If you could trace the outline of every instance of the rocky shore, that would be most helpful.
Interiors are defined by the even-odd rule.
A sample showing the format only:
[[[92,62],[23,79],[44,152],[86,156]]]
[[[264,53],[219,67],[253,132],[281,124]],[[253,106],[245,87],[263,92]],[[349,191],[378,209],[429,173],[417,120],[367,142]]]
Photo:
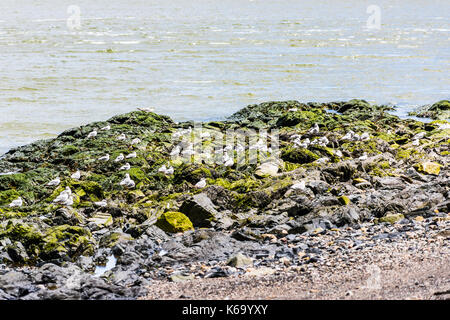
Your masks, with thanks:
[[[330,103],[270,102],[248,106],[225,120],[198,124],[191,122],[176,123],[168,117],[141,110],[65,131],[55,138],[13,149],[0,158],[0,299],[91,299],[182,298],[286,298],[286,293],[273,291],[270,287],[288,288],[288,283],[303,283],[305,287],[292,298],[359,298],[353,286],[341,286],[348,291],[326,295],[327,283],[340,286],[348,272],[366,270],[357,274],[371,293],[395,282],[395,268],[408,267],[407,262],[421,263],[433,278],[431,291],[417,293],[418,298],[446,297],[450,278],[448,242],[450,238],[450,124],[448,120],[448,101],[441,101],[421,109],[421,115],[438,119],[427,123],[397,117],[389,113],[394,106],[372,105],[363,100]],[[389,294],[368,297],[406,298],[413,297],[393,291]],[[402,273],[406,282],[419,275]],[[241,285],[248,293],[230,290]]]

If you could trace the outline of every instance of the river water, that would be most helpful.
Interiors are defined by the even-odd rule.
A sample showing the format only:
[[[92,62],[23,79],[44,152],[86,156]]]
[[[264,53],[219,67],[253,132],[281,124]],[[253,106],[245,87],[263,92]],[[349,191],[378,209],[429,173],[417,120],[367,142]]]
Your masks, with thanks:
[[[109,0],[2,0],[0,12],[0,155],[11,148],[37,139],[53,137],[65,129],[134,110],[138,107],[155,107],[156,112],[169,115],[175,120],[203,120],[223,118],[247,105],[271,100],[328,101],[362,98],[375,103],[393,103],[402,106],[401,114],[415,106],[450,98],[450,2],[446,0],[371,1],[353,0],[173,0],[167,1]],[[380,13],[368,10],[369,5],[376,5]]]

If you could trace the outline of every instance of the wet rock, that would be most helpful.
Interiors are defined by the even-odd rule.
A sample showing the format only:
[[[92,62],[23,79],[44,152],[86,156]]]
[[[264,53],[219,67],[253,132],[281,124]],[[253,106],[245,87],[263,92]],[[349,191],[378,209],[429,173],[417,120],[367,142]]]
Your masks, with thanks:
[[[181,212],[185,214],[192,222],[195,227],[208,227],[212,226],[218,214],[217,210],[212,202],[205,193],[201,193],[192,197],[191,199],[184,201],[179,210]]]

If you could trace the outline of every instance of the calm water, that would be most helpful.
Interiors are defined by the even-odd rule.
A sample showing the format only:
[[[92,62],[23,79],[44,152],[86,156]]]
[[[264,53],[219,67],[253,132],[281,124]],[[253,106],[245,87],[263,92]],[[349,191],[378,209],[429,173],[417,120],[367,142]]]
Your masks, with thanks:
[[[65,129],[133,110],[141,106],[154,106],[157,112],[169,115],[178,121],[190,119],[199,120],[222,118],[249,104],[271,100],[330,101],[360,97],[376,103],[394,103],[404,106],[404,111],[413,106],[432,102],[450,97],[450,2],[446,0],[373,1],[351,0],[271,0],[173,0],[167,1],[93,0],[2,0],[0,14],[0,154],[15,146],[56,135]],[[66,25],[68,5],[78,5],[81,11],[81,31],[72,31]],[[369,15],[366,11],[368,4],[377,4],[381,10],[381,30],[375,30],[365,27]]]

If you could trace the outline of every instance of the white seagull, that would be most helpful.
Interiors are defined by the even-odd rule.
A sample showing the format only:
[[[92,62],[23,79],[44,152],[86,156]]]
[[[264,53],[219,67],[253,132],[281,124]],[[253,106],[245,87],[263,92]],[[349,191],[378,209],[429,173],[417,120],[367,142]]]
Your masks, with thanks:
[[[97,136],[97,131],[94,129],[93,131],[89,133],[87,137],[88,139],[93,138]]]
[[[9,207],[21,207],[23,205],[23,201],[21,197],[18,197],[18,198],[12,201],[9,205]]]
[[[319,127],[317,123],[315,123],[313,127],[307,132],[310,134],[314,134],[312,135],[318,134],[320,130]]]
[[[136,145],[140,143],[141,141],[141,139],[137,138],[136,138],[131,141],[131,145]]]
[[[128,159],[132,158],[136,158],[137,157],[137,153],[135,152],[133,152],[129,154],[125,157]]]
[[[57,186],[59,185],[61,181],[59,177],[56,178],[47,183],[47,186]]]
[[[110,156],[111,155],[107,154],[97,159],[100,161],[109,161],[110,157]]]
[[[53,203],[55,203],[69,206],[73,204],[72,193],[71,189],[67,186],[64,191],[61,192],[53,201]]]
[[[138,110],[145,112],[154,112],[155,108],[151,107],[146,107],[148,108],[138,108]]]
[[[94,202],[94,205],[98,207],[105,207],[107,206],[107,202],[105,198],[104,200],[98,202]]]
[[[114,161],[115,162],[119,162],[123,160],[124,160],[124,156],[121,152],[116,158]]]
[[[119,170],[121,171],[125,170],[129,170],[131,167],[129,163],[126,163],[126,164],[122,166]]]
[[[207,179],[203,178],[195,184],[195,188],[196,188],[200,189],[205,187],[207,183],[206,184],[206,180]]]
[[[120,185],[125,187],[128,188],[133,188],[135,186],[135,182],[131,179],[129,174],[128,173],[124,176],[126,177],[120,182]]]
[[[72,177],[70,178],[77,180],[79,180],[81,176],[81,174],[79,170],[78,170],[70,176]]]
[[[117,136],[116,140],[121,141],[126,140],[126,135],[122,133],[123,134],[121,134],[118,136]]]
[[[106,131],[107,131],[111,129],[111,127],[112,126],[108,125],[104,127],[99,130]]]

